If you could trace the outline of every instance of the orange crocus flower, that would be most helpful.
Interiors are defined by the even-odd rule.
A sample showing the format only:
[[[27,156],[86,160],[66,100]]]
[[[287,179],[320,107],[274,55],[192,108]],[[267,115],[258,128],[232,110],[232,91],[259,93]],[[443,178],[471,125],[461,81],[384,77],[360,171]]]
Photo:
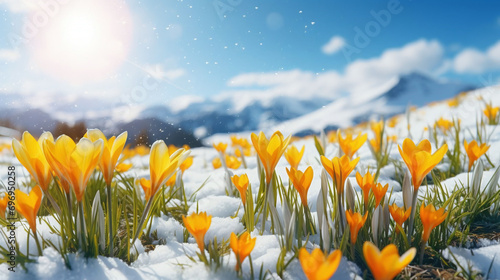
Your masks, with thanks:
[[[16,189],[15,191],[16,211],[19,213],[27,220],[30,227],[34,234],[36,235],[36,217],[41,204],[42,198],[42,192],[41,188],[37,185],[32,189],[28,195],[20,190]]]
[[[389,187],[387,183],[384,187],[381,183],[379,183],[373,187],[372,190],[373,193],[375,198],[375,207],[376,209],[379,205],[382,199],[385,195]]]
[[[341,133],[339,129],[338,132],[338,140],[340,147],[345,154],[351,159],[354,155],[359,149],[365,143],[367,139],[367,133],[363,134],[363,136],[360,132],[357,137],[353,139],[353,135],[350,133],[346,133],[346,138],[342,138],[342,134]]]
[[[307,198],[307,194],[313,178],[313,171],[312,167],[309,166],[304,172],[295,169],[292,167],[289,171],[288,167],[286,170],[291,181],[295,189],[296,189],[300,196],[302,203],[305,207],[308,207]]]
[[[349,225],[350,229],[351,239],[351,244],[355,244],[357,240],[357,236],[359,231],[363,226],[366,221],[368,212],[366,212],[362,217],[360,213],[354,213],[350,210],[349,210],[345,212],[346,216],[346,219]]]
[[[193,236],[195,239],[201,252],[203,253],[205,244],[204,241],[204,237],[210,226],[212,217],[211,214],[207,216],[206,212],[202,212],[198,214],[193,212],[189,217],[182,216],[183,221],[186,228]]]
[[[303,156],[305,148],[303,145],[299,153],[298,149],[294,146],[289,147],[284,154],[285,157],[288,162],[292,168],[297,169],[300,162]]]
[[[230,236],[230,246],[237,258],[236,271],[240,271],[240,265],[244,260],[248,256],[249,256],[251,252],[254,248],[256,243],[256,238],[252,238],[248,232],[245,232],[238,238],[234,232]]]
[[[103,133],[98,129],[89,129],[84,136],[89,139],[93,142],[97,141],[98,139],[102,139],[103,143],[103,149],[102,154],[99,161],[99,168],[103,175],[105,181],[107,185],[111,185],[112,180],[114,175],[114,171],[117,164],[119,158],[122,152],[126,142],[128,133],[126,131],[122,133],[117,137],[113,136],[111,138],[107,139]]]
[[[254,133],[251,134],[251,139],[254,147],[261,161],[265,171],[266,177],[266,182],[268,185],[271,181],[275,168],[286,149],[290,141],[290,136],[284,138],[281,132],[277,131],[268,140],[265,135],[262,131],[257,135]]]
[[[373,243],[366,241],[363,246],[363,253],[367,264],[375,280],[390,280],[396,277],[414,258],[416,254],[416,248],[411,248],[400,257],[397,247],[393,244],[388,244],[381,252]]]
[[[359,172],[356,172],[356,179],[359,186],[362,189],[363,193],[364,202],[365,208],[368,207],[369,197],[370,190],[375,186],[374,177],[371,173],[368,172],[367,171],[363,177]]]
[[[243,205],[246,205],[246,195],[249,182],[247,174],[242,174],[241,176],[235,175],[232,177],[231,178],[232,181],[235,186],[238,190],[240,194],[240,195]]]
[[[420,217],[424,228],[423,235],[422,239],[424,243],[428,241],[431,231],[437,226],[443,222],[446,218],[448,213],[445,213],[443,208],[436,210],[434,206],[430,203],[426,208],[422,202],[420,209]]]
[[[392,217],[397,224],[401,227],[402,227],[402,225],[409,217],[411,213],[411,207],[409,207],[405,212],[404,208],[400,207],[402,208],[398,207],[395,203],[393,205],[389,206],[389,210]],[[399,232],[399,228],[397,226],[396,228],[396,232]]]
[[[334,182],[335,182],[337,191],[339,194],[343,194],[345,182],[349,175],[354,169],[359,161],[359,157],[355,159],[351,160],[348,156],[345,155],[340,158],[336,157],[330,160],[324,156],[321,156],[321,161],[323,166],[328,173],[331,177]]]
[[[16,139],[12,139],[12,148],[17,158],[20,162],[28,171],[42,190],[47,191],[52,178],[52,174],[51,169],[46,159],[42,149],[42,143],[46,140],[54,141],[52,134],[49,132],[44,132],[37,141],[29,132],[25,131],[22,136],[21,143]]]
[[[408,138],[406,138],[403,143],[403,147],[398,146],[399,151],[409,170],[412,176],[412,180],[413,186],[415,191],[417,191],[426,175],[442,160],[448,149],[447,143],[445,144],[433,154],[431,154],[431,145],[429,141],[425,139],[423,140],[416,146],[412,140]]]
[[[310,255],[304,247],[299,250],[299,255],[298,257],[305,275],[309,280],[326,280],[331,278],[336,271],[340,263],[342,257],[342,253],[339,249],[332,252],[326,257],[321,249],[315,248]]]
[[[485,143],[483,143],[479,146],[475,139],[469,143],[468,144],[466,140],[464,140],[464,146],[469,159],[469,162],[468,171],[470,171],[475,161],[480,157],[487,152],[490,146]]]

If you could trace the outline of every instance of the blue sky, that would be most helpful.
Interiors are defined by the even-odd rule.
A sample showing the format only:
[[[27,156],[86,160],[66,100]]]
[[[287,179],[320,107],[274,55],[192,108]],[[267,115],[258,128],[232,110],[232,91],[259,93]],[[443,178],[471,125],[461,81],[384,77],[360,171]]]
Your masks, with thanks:
[[[396,76],[416,71],[438,78],[462,81],[479,85],[497,84],[500,65],[500,5],[490,1],[299,1],[268,0],[162,1],[111,0],[105,1],[59,0],[46,0],[44,7],[31,1],[19,0],[0,0],[0,92],[19,93],[33,105],[49,96],[77,102],[77,97],[99,98],[107,102],[122,102],[138,105],[159,104],[172,105],[182,101],[224,95],[257,97],[267,95],[303,96],[314,95],[334,97],[345,94],[355,94],[378,86]],[[37,31],[26,34],[29,24]]]

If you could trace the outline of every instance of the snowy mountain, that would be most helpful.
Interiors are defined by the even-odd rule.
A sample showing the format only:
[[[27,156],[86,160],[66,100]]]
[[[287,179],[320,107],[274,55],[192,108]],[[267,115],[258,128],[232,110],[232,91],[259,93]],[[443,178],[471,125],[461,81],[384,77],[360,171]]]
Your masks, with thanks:
[[[280,130],[285,134],[306,135],[304,134],[316,133],[322,130],[327,130],[336,129],[340,127],[345,127],[377,117],[387,117],[404,112],[408,106],[421,106],[434,101],[444,100],[453,97],[461,92],[473,90],[474,86],[469,85],[456,82],[442,81],[435,80],[427,76],[417,73],[412,73],[390,81],[369,93],[360,93],[360,95],[353,93],[346,97],[338,99],[315,111],[297,118],[286,121],[272,128],[271,130]]]
[[[198,138],[217,133],[236,132],[261,129],[267,129],[281,122],[301,116],[311,112],[332,101],[322,98],[300,99],[289,97],[278,96],[264,102],[254,100],[243,105],[234,97],[216,100],[217,99],[209,99],[192,103],[180,110],[174,110],[165,106],[155,106],[144,109],[140,114],[139,118],[157,118],[165,122],[174,123],[186,130],[193,131]]]

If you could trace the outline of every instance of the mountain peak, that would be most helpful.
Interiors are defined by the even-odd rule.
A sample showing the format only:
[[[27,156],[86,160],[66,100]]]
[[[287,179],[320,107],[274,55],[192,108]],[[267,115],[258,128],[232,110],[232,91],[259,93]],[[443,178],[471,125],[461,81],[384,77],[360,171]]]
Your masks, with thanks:
[[[460,92],[473,90],[477,87],[470,85],[457,82],[444,82],[436,80],[424,74],[416,72],[411,73],[400,76],[399,80],[394,87],[379,97],[380,98],[387,99],[390,104],[394,106],[403,106],[405,107],[409,105],[422,106],[433,101],[437,101],[451,98]]]

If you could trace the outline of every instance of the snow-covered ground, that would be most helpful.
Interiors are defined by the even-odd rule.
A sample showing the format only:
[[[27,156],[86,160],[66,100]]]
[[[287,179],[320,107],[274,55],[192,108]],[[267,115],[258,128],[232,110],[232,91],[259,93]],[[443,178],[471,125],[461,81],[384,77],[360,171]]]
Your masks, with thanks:
[[[188,243],[183,243],[183,226],[168,216],[153,218],[152,230],[157,230],[158,237],[165,240],[166,244],[156,246],[154,251],[146,252],[138,245],[140,253],[137,260],[129,266],[124,262],[116,258],[101,257],[87,260],[75,254],[70,255],[71,270],[67,270],[58,252],[51,248],[44,249],[44,254],[36,262],[27,265],[28,272],[23,272],[19,266],[16,273],[9,272],[7,263],[0,265],[0,279],[212,279],[236,279],[234,268],[236,260],[232,252],[224,258],[225,266],[215,272],[206,268],[201,262],[195,263],[185,255],[196,256],[197,246],[192,237]],[[210,161],[218,155],[214,148],[193,148],[194,163],[183,175],[186,192],[188,196],[195,191],[209,178],[205,186],[197,193],[198,205],[192,204],[190,211],[205,211],[213,217],[211,226],[206,235],[205,242],[215,237],[219,240],[227,240],[232,232],[238,233],[245,230],[240,220],[243,214],[240,198],[225,196],[225,172],[222,168],[214,170]],[[485,101],[492,102],[494,106],[500,105],[500,88],[485,88],[470,93],[463,98],[457,107],[450,107],[447,102],[436,103],[413,111],[409,114],[410,126],[409,132],[406,116],[400,116],[399,121],[394,128],[387,128],[387,135],[397,135],[399,146],[410,133],[412,139],[416,142],[426,138],[430,139],[430,127],[441,117],[447,119],[460,118],[466,141],[472,140],[475,136],[476,120],[481,117]],[[484,240],[481,247],[473,250],[451,247],[442,254],[449,256],[452,252],[463,267],[470,267],[487,275],[491,262],[493,267],[489,273],[489,279],[500,279],[500,245],[496,242]],[[265,270],[273,272],[272,276],[277,280],[276,264],[280,251],[279,238],[267,232],[260,236],[257,230],[251,234],[257,238],[257,243],[251,255],[256,275],[262,264]],[[322,168],[312,137],[298,140],[291,144],[299,148],[305,145],[305,154],[299,166],[300,171],[311,165],[314,172],[314,179],[308,193],[308,200],[314,217],[316,213],[316,202],[320,187],[320,176]],[[396,168],[390,165],[381,170],[379,182],[389,183],[389,191],[393,190],[392,198],[397,204],[402,205],[401,185],[393,179]],[[500,164],[500,130],[492,126],[487,126],[490,148],[487,154],[494,165]],[[357,154],[361,158],[359,163],[349,179],[358,192],[360,192],[354,177],[356,169],[362,173],[369,166],[375,166],[375,161],[366,142]],[[234,175],[247,173],[255,195],[258,191],[259,181],[255,156],[247,158],[248,167],[233,170]],[[347,279],[361,276],[362,272],[354,263],[350,262],[344,257],[339,268],[332,279]],[[134,168],[125,174],[136,177],[149,177],[148,156],[133,158]],[[1,165],[14,164],[17,168],[18,183],[28,179],[28,174],[10,152],[2,152],[0,156]],[[299,261],[295,259],[287,268],[283,276],[287,279],[306,279],[302,271]],[[38,219],[38,230],[40,235],[56,243],[59,237],[52,234],[46,224],[51,218]],[[463,183],[473,177],[465,172],[443,182],[444,186],[450,190],[454,188],[456,183]],[[18,222],[17,237],[21,251],[26,251],[26,232]],[[276,168],[277,175],[283,178],[288,178],[285,168],[289,166],[283,156]],[[326,157],[331,158],[338,153],[338,144],[329,144],[326,149]],[[401,160],[396,144],[392,144],[390,154],[391,159]],[[216,135],[209,140],[230,143],[229,135]],[[493,175],[494,169],[484,171],[483,188]],[[245,260],[243,267],[245,279],[249,277],[249,261]],[[7,182],[6,172],[0,172],[0,181]],[[449,144],[453,142],[452,136],[444,136]],[[36,253],[36,246],[30,246],[31,252]],[[492,167],[484,160],[486,170]],[[308,250],[313,247],[313,243],[307,243]],[[5,241],[0,239],[0,245],[5,247]],[[368,131],[370,140],[373,135]],[[446,161],[440,166],[446,167]],[[33,238],[29,244],[35,244]],[[425,186],[420,189],[425,193]],[[239,208],[238,216],[234,217]]]

